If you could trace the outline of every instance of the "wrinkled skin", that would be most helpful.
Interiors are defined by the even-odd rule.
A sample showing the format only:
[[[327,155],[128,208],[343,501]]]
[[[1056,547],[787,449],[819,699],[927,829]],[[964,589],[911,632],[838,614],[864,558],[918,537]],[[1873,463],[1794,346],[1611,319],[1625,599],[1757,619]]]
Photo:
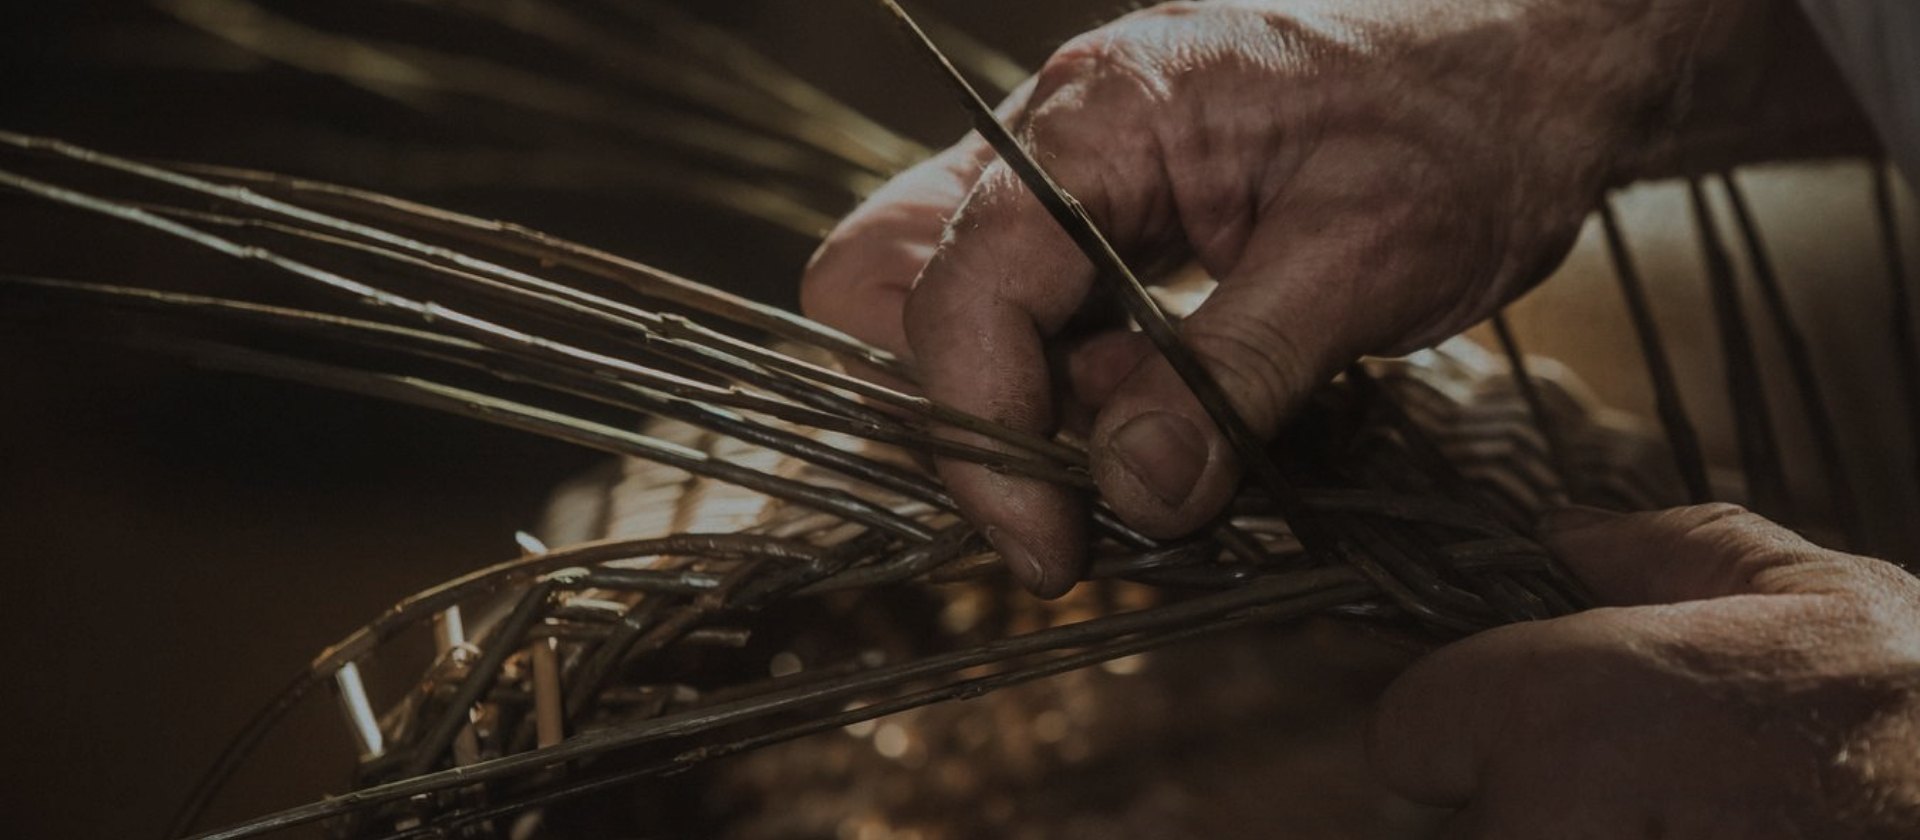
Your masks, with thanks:
[[[1166,4],[1134,13],[1067,43],[1000,113],[1135,265],[1185,255],[1221,282],[1180,331],[1256,432],[1269,437],[1305,393],[1362,354],[1405,351],[1464,330],[1555,268],[1604,188],[1633,178],[1775,155],[1862,149],[1859,118],[1824,63],[1807,64],[1772,0],[1273,0]],[[1469,838],[1920,837],[1920,594],[1913,580],[1881,562],[1824,551],[1738,509],[1698,508],[1628,517],[1599,516],[1553,532],[1555,547],[1611,608],[1493,631],[1441,650],[1407,673],[1383,699],[1371,747],[1380,778],[1413,799],[1460,808],[1447,836]],[[889,183],[842,223],[811,263],[801,293],[808,313],[912,360],[930,397],[1042,435],[1072,426],[1087,433],[1098,492],[1123,519],[1147,534],[1175,537],[1205,525],[1225,507],[1241,476],[1223,438],[1166,364],[1136,335],[1094,316],[1092,269],[1013,175],[972,136]],[[1035,594],[1057,596],[1078,580],[1086,548],[1085,500],[1060,488],[949,461],[938,466],[961,506]]]
[[[1491,630],[1433,653],[1400,677],[1381,700],[1370,735],[1370,757],[1380,779],[1419,802],[1461,807],[1441,837],[1495,840],[1514,838],[1745,840],[1800,838],[1908,838],[1920,836],[1920,580],[1882,561],[1820,549],[1783,529],[1729,504],[1627,516],[1574,508],[1553,520],[1548,542],[1606,606],[1570,617]]]
[[[1183,324],[1182,333],[1257,433],[1269,437],[1303,394],[1361,354],[1411,350],[1470,326],[1543,277],[1562,259],[1605,185],[1672,168],[1687,155],[1750,156],[1736,138],[1800,136],[1778,123],[1742,134],[1715,127],[1763,118],[1748,102],[1769,73],[1760,57],[1783,54],[1769,0],[1268,0],[1163,4],[1128,15],[1065,44],[1002,110],[1031,149],[1136,265],[1171,255],[1190,256],[1222,283],[1210,302]],[[931,397],[1020,428],[1047,434],[1067,424],[1090,432],[1092,467],[1102,495],[1123,519],[1151,536],[1179,536],[1219,513],[1239,482],[1239,465],[1192,395],[1139,336],[1083,312],[1094,288],[1091,267],[1004,164],[975,135],[895,179],[847,218],[822,247],[801,285],[807,313],[913,360]],[[985,529],[1025,586],[1050,597],[1073,585],[1085,559],[1085,502],[1065,489],[947,462],[940,468],[967,516]],[[1796,66],[1780,76],[1795,85],[1823,75]]]

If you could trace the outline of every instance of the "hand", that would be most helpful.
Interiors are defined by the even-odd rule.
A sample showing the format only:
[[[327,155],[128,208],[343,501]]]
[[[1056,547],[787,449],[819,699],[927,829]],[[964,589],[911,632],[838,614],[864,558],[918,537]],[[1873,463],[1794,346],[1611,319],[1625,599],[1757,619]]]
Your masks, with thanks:
[[[1603,187],[1661,165],[1685,101],[1728,102],[1758,78],[1728,33],[1754,26],[1768,0],[1246,0],[1166,4],[1132,14],[1067,43],[1001,111],[1039,160],[1089,211],[1122,252],[1135,260],[1188,253],[1221,284],[1180,331],[1256,433],[1268,438],[1303,395],[1361,354],[1412,350],[1465,328],[1541,278],[1561,260]],[[1064,423],[1090,424],[1091,467],[1103,497],[1125,521],[1151,536],[1174,537],[1207,524],[1231,498],[1241,473],[1220,432],[1145,339],[1110,322],[1084,327],[1093,271],[1017,178],[974,136],[897,178],[848,218],[820,249],[801,287],[807,313],[915,361],[930,397],[1024,430],[1048,435]],[[939,467],[959,503],[1033,592],[1057,596],[1077,580],[1085,549],[1085,501],[1057,487],[949,461]]]
[[[1822,549],[1734,505],[1706,506],[1624,516],[1578,508],[1560,515],[1548,543],[1609,608],[1488,631],[1439,650],[1402,675],[1381,699],[1368,741],[1374,769],[1390,787],[1418,801],[1461,808],[1441,836],[1451,838],[1727,839],[1920,837],[1920,581],[1884,562]]]

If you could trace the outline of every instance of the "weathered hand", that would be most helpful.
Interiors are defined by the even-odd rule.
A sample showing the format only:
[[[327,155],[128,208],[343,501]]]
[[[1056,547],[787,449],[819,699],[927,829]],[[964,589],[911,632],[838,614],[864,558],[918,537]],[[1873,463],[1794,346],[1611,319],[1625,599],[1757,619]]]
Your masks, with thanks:
[[[1441,649],[1402,675],[1381,700],[1368,743],[1375,770],[1389,786],[1418,801],[1461,808],[1443,838],[1743,839],[1920,837],[1920,581],[1887,563],[1819,548],[1761,518],[1725,504],[1622,516],[1578,509],[1555,518],[1548,542],[1609,608],[1489,631]]]
[[[1564,255],[1603,186],[1645,169],[1675,119],[1675,92],[1685,80],[1741,78],[1738,61],[1715,62],[1704,44],[1720,44],[1758,0],[1248,0],[1166,4],[1134,13],[1067,43],[1002,111],[1045,167],[1088,208],[1115,245],[1134,259],[1190,253],[1221,285],[1180,330],[1256,432],[1268,437],[1305,392],[1360,355],[1413,349],[1467,327],[1545,275]],[[1092,470],[1104,497],[1122,518],[1148,535],[1176,536],[1209,522],[1234,493],[1240,467],[1194,398],[1140,336],[1112,323],[1084,324],[1093,270],[1018,180],[975,136],[894,180],[848,218],[819,251],[801,290],[808,313],[914,360],[931,397],[1031,432],[1049,433],[1072,417],[1091,417]],[[983,527],[1025,585],[1044,596],[1062,593],[1076,581],[1085,548],[1084,502],[1061,488],[947,462],[940,469],[969,518]]]

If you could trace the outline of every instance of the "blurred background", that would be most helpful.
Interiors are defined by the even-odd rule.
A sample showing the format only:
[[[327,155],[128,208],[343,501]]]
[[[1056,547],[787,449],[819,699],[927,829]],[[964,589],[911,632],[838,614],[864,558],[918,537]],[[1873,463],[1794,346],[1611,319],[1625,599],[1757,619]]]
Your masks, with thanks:
[[[786,307],[818,235],[886,170],[960,135],[966,120],[866,0],[680,0],[343,0],[322,4],[268,0],[69,0],[0,11],[0,130],[56,137],[127,156],[256,168],[356,186],[551,232]],[[291,385],[193,370],[164,359],[36,334],[0,336],[0,614],[10,678],[0,692],[12,733],[0,750],[0,809],[18,837],[155,836],[226,737],[315,653],[402,595],[516,553],[514,531],[532,526],[550,489],[600,456],[471,422]],[[1846,435],[1849,466],[1881,545],[1910,554],[1916,544],[1914,458],[1904,407],[1891,383],[1888,278],[1871,213],[1869,166],[1852,160],[1742,172]],[[1620,203],[1695,416],[1717,464],[1737,462],[1697,246],[1679,186],[1632,189]],[[1590,229],[1563,272],[1515,307],[1516,329],[1528,350],[1565,360],[1603,402],[1646,416],[1652,399],[1597,236]],[[978,80],[990,88],[1039,63],[1058,42],[1134,5],[1106,1],[922,0],[944,44],[970,53]],[[310,799],[345,782],[353,758],[330,707],[312,703],[211,813],[215,824]],[[0,232],[0,268],[139,284],[107,272],[151,264],[173,287],[236,292],[248,279],[230,265],[145,260],[141,240],[18,233]],[[1773,405],[1804,504],[1825,505],[1801,415],[1790,396]],[[1773,394],[1794,394],[1765,329],[1760,342]],[[0,219],[48,212],[12,194],[0,195]],[[797,127],[820,121],[851,127],[840,135],[793,141]],[[742,78],[773,84],[775,93],[740,94]]]

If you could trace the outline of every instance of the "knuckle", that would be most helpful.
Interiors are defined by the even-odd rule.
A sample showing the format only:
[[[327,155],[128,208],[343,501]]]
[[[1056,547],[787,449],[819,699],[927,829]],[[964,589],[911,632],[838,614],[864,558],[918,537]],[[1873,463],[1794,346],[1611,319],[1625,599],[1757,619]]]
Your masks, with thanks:
[[[1740,505],[1723,502],[1714,502],[1660,511],[1655,514],[1657,527],[1682,539],[1724,539],[1765,520]]]
[[[1097,92],[1105,98],[1117,93],[1123,101],[1108,100],[1102,104],[1109,108],[1123,103],[1125,99],[1149,100],[1161,98],[1165,86],[1157,69],[1150,40],[1139,35],[1139,24],[1124,20],[1074,37],[1057,49],[1042,66],[1035,78],[1034,102],[1060,99],[1079,100],[1089,98]]]
[[[1698,558],[1720,569],[1734,590],[1786,594],[1828,593],[1846,584],[1849,556],[1823,549],[1759,514],[1731,503],[1712,503],[1653,513],[1655,530],[1668,541],[1666,548],[1676,557]]]
[[[1028,200],[1030,191],[1011,166],[1003,161],[995,161],[983,170],[973,189],[947,229],[940,244],[943,252],[958,232],[977,227],[980,217],[995,215],[1005,210],[1010,203]]]
[[[1767,559],[1785,559],[1807,545],[1761,515],[1735,504],[1718,503],[1684,509],[1678,516],[1676,532],[1678,538],[1724,555],[1763,556]]]
[[[1056,50],[1043,65],[1038,75],[1039,83],[1043,89],[1051,90],[1099,79],[1109,74],[1128,72],[1127,48],[1119,42],[1119,34],[1114,27],[1105,27],[1073,37]]]
[[[1884,606],[1907,612],[1920,603],[1920,580],[1887,561],[1823,548],[1759,514],[1731,503],[1712,503],[1667,512],[1675,521],[1677,538],[1696,550],[1705,550],[1721,560],[1753,590],[1783,594],[1829,595],[1821,609],[1833,610],[1832,619],[1875,620]]]
[[[1152,128],[1143,130],[1120,110],[1086,107],[1084,103],[1071,97],[1057,97],[1034,112],[1025,131],[1028,147],[1062,188],[1080,202],[1108,237],[1124,243],[1151,236],[1170,225],[1162,149]],[[1010,170],[998,190],[1025,200],[1031,192]]]
[[[1261,434],[1271,434],[1295,399],[1310,385],[1311,370],[1305,354],[1293,334],[1259,317],[1218,314],[1204,322],[1192,321],[1182,335],[1245,419]]]

